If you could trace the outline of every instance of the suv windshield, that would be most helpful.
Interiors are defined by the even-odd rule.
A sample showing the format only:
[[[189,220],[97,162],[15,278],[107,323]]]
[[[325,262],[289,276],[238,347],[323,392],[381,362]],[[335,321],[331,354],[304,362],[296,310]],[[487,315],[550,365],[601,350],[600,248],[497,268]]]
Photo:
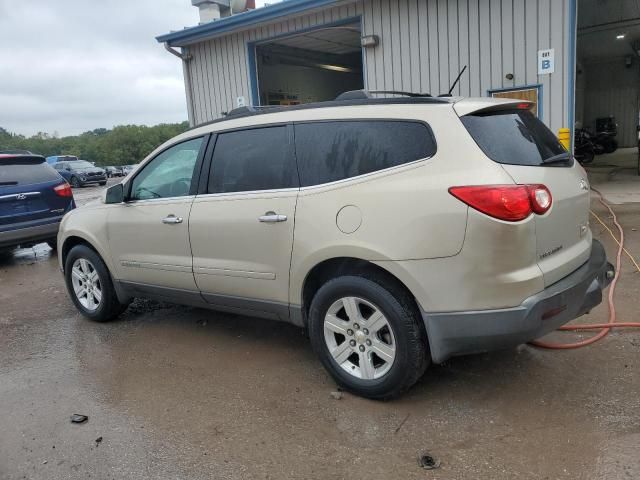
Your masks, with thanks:
[[[486,155],[496,162],[505,164],[531,166],[554,165],[572,166],[572,159],[554,134],[537,118],[528,110],[504,110],[495,112],[474,114],[461,117],[461,121],[476,142]]]
[[[76,170],[82,170],[91,168],[95,168],[96,167],[92,164],[86,161],[82,160],[78,160],[76,161],[72,161],[67,164],[73,169]]]
[[[58,173],[46,163],[44,158],[36,157],[19,157],[15,158],[0,158],[0,191],[2,187],[13,186],[28,185],[48,182],[60,179]]]

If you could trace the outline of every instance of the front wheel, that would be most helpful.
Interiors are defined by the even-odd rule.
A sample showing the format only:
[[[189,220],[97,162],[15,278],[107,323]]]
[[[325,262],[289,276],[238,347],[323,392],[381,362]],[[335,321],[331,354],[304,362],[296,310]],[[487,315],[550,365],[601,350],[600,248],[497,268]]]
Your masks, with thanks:
[[[74,176],[72,176],[70,180],[70,183],[73,188],[78,188],[81,186],[80,182],[78,178]]]
[[[100,187],[101,186],[104,186],[108,183],[105,181],[101,182],[99,182]]]
[[[385,399],[397,396],[409,388],[422,376],[430,361],[425,330],[413,299],[400,289],[382,279],[370,279],[357,276],[344,276],[331,280],[319,289],[312,301],[309,313],[309,333],[312,345],[322,364],[340,386],[361,396],[374,399]]]
[[[94,250],[84,245],[77,245],[71,249],[65,261],[65,280],[68,292],[74,304],[83,315],[92,320],[101,322],[110,320],[116,317],[126,309],[126,305],[121,304],[118,300],[109,272],[104,262]]]

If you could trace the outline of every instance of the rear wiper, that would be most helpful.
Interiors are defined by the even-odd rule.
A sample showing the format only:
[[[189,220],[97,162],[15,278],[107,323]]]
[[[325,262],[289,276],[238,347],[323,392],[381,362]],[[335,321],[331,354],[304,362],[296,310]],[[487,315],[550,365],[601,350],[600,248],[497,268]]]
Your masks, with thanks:
[[[564,163],[572,159],[571,153],[567,152],[563,152],[563,153],[555,155],[543,160],[542,164]]]

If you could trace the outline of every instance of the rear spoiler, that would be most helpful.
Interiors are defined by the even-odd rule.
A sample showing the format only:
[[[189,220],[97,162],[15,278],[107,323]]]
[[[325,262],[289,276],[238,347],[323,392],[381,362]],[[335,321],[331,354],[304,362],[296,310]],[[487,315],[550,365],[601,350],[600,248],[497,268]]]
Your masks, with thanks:
[[[492,98],[465,98],[458,101],[454,104],[454,109],[459,117],[472,114],[486,113],[504,110],[515,110],[519,109],[526,110],[530,109],[535,104],[529,101],[516,99]]]

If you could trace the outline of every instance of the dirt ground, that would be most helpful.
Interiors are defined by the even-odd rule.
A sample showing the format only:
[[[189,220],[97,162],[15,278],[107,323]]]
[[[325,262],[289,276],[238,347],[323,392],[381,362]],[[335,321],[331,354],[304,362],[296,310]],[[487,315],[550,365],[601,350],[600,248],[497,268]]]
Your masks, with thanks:
[[[569,351],[546,351],[524,346],[507,351],[457,358],[429,369],[423,379],[401,399],[388,402],[373,402],[346,394],[339,400],[330,395],[337,388],[314,357],[307,339],[291,325],[137,300],[121,319],[104,325],[82,319],[68,299],[55,256],[45,246],[19,251],[0,260],[0,479],[245,479],[325,478],[376,479],[617,479],[640,477],[640,331],[617,331],[593,347]],[[625,257],[616,298],[619,320],[638,321],[640,276]],[[640,204],[626,203],[613,206],[626,230],[628,250],[640,257]],[[594,220],[591,226],[613,260],[616,245],[603,227]],[[435,457],[441,467],[428,471],[421,468],[417,458],[425,452]],[[579,321],[605,322],[608,314],[604,304]],[[76,193],[80,204],[95,195],[97,190],[83,189]],[[89,415],[88,423],[77,425],[68,420],[73,413]],[[611,226],[606,210],[593,200],[593,210]]]

